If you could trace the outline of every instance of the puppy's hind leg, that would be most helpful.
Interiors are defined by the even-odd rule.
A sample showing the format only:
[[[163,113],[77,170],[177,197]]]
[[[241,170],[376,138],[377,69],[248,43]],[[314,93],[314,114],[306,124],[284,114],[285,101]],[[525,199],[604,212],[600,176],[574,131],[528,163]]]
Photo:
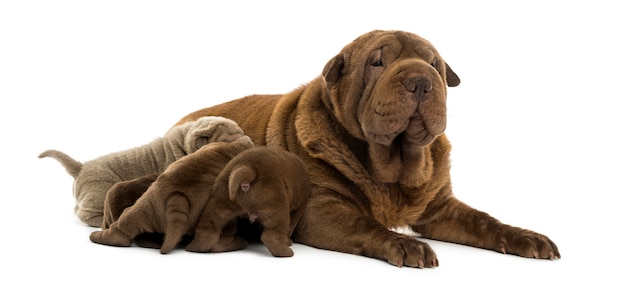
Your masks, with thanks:
[[[259,219],[264,229],[261,235],[261,241],[266,246],[273,256],[278,257],[290,257],[294,255],[293,250],[289,247],[292,243],[290,237],[290,225],[288,212],[289,212],[287,208],[283,209],[271,209],[275,212],[271,213],[265,211],[259,212]]]
[[[83,196],[79,201],[78,199],[74,210],[77,217],[83,222],[89,226],[94,227],[101,227],[103,223],[103,201],[104,197],[100,197],[100,195],[96,193],[88,193]]]
[[[146,226],[144,222],[141,218],[147,215],[145,211],[145,208],[137,206],[129,207],[129,208],[120,215],[119,219],[111,224],[108,229],[105,229],[101,231],[92,232],[90,236],[90,241],[97,243],[115,246],[122,246],[126,247],[131,245],[134,238],[145,230]]]
[[[223,252],[240,250],[246,248],[248,244],[246,240],[236,235],[237,233],[237,221],[238,220],[234,219],[223,227],[219,240],[210,250],[212,252]]]
[[[169,197],[165,205],[165,221],[164,240],[160,250],[162,254],[166,254],[175,248],[179,243],[189,227],[189,214],[190,208],[189,201],[184,197],[180,195],[173,195],[175,196]]]
[[[274,229],[265,229],[261,236],[261,240],[263,244],[267,247],[271,254],[276,257],[290,257],[294,255],[293,250],[289,246],[290,242],[291,242],[287,234],[283,231],[277,231]]]
[[[220,236],[226,220],[225,217],[231,213],[227,211],[220,211],[219,215],[216,209],[222,209],[216,205],[216,200],[210,200],[203,210],[201,214],[195,230],[193,240],[185,247],[186,251],[203,253],[211,251],[214,246],[220,241]],[[225,252],[229,250],[221,250]],[[234,229],[235,233],[236,229]]]

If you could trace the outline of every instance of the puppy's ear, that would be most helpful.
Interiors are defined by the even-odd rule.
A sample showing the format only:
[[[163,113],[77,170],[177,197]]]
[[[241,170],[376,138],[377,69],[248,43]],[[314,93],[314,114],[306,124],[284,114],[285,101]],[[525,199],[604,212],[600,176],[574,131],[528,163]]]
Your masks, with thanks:
[[[205,145],[209,144],[211,141],[210,142],[210,137],[206,136],[197,136],[199,137],[195,137],[195,150],[193,151],[196,151]]]
[[[338,82],[343,74],[343,71],[345,63],[343,54],[339,54],[329,61],[325,66],[322,74],[328,84],[332,85]]]
[[[455,87],[459,85],[460,83],[460,79],[458,75],[452,70],[448,64],[448,63],[445,64],[446,68],[446,76],[447,86],[451,87]]]
[[[228,184],[229,194],[229,198],[232,202],[236,197],[240,189],[244,192],[248,192],[251,182],[256,179],[256,172],[251,166],[247,165],[241,165],[234,168],[230,174]]]
[[[210,143],[212,141],[212,137],[215,130],[211,127],[203,128],[205,127],[197,129],[192,130],[187,134],[186,139],[185,145],[186,147],[185,151],[189,154],[195,152],[203,146]]]

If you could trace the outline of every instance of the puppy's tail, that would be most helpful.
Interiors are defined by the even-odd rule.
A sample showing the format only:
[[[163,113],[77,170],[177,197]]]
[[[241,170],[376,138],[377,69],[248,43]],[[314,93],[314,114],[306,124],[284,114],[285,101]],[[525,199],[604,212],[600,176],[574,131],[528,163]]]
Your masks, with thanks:
[[[257,175],[256,170],[252,167],[248,165],[239,165],[234,168],[231,172],[229,178],[228,186],[229,190],[229,196],[230,200],[234,200],[239,190],[246,192],[248,191],[252,182],[256,179]]]
[[[54,150],[46,150],[38,156],[39,158],[50,157],[54,158],[60,162],[64,166],[66,170],[73,178],[77,178],[79,173],[82,169],[83,165],[82,163],[72,158],[68,155],[60,151]]]

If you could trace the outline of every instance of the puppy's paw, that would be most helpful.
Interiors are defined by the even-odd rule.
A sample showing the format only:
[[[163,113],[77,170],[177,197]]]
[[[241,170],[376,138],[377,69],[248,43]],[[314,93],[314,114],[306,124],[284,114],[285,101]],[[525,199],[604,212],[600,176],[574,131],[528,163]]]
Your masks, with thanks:
[[[557,247],[556,244],[544,235],[529,230],[513,227],[504,230],[499,239],[499,244],[496,250],[506,254],[512,254],[530,258],[545,259],[559,259],[561,256]]]
[[[95,243],[114,246],[127,247],[131,246],[132,242],[131,238],[127,236],[117,232],[113,232],[110,230],[105,230],[101,231],[95,231],[90,234],[90,240]]]
[[[429,268],[438,267],[439,263],[435,253],[428,244],[407,236],[399,235],[394,238],[384,243],[384,249],[386,252],[387,261],[391,264],[400,267],[405,266],[421,268]]]
[[[246,240],[240,237],[236,236],[228,236],[226,237],[220,237],[219,241],[216,245],[212,247],[210,251],[213,252],[223,252],[234,251],[244,249],[248,246],[248,244]]]
[[[285,246],[271,245],[266,245],[266,246],[270,252],[274,257],[292,257],[294,254],[293,250],[288,246],[284,245]]]
[[[199,239],[195,239],[185,247],[185,250],[191,252],[202,253],[206,253],[210,252],[212,245],[212,243],[204,243],[198,240]]]

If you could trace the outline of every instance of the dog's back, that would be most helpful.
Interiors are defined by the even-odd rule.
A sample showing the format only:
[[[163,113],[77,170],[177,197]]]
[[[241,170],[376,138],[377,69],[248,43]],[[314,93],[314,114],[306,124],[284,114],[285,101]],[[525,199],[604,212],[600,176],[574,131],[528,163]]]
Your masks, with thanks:
[[[311,186],[309,175],[301,159],[294,154],[288,152],[274,147],[259,146],[247,150],[241,153],[231,160],[217,178],[217,183],[221,183],[221,185],[228,185],[230,199],[233,201],[237,191],[241,190],[246,191],[250,184],[257,184],[256,188],[282,188],[289,201],[291,210],[301,206],[309,195]]]

